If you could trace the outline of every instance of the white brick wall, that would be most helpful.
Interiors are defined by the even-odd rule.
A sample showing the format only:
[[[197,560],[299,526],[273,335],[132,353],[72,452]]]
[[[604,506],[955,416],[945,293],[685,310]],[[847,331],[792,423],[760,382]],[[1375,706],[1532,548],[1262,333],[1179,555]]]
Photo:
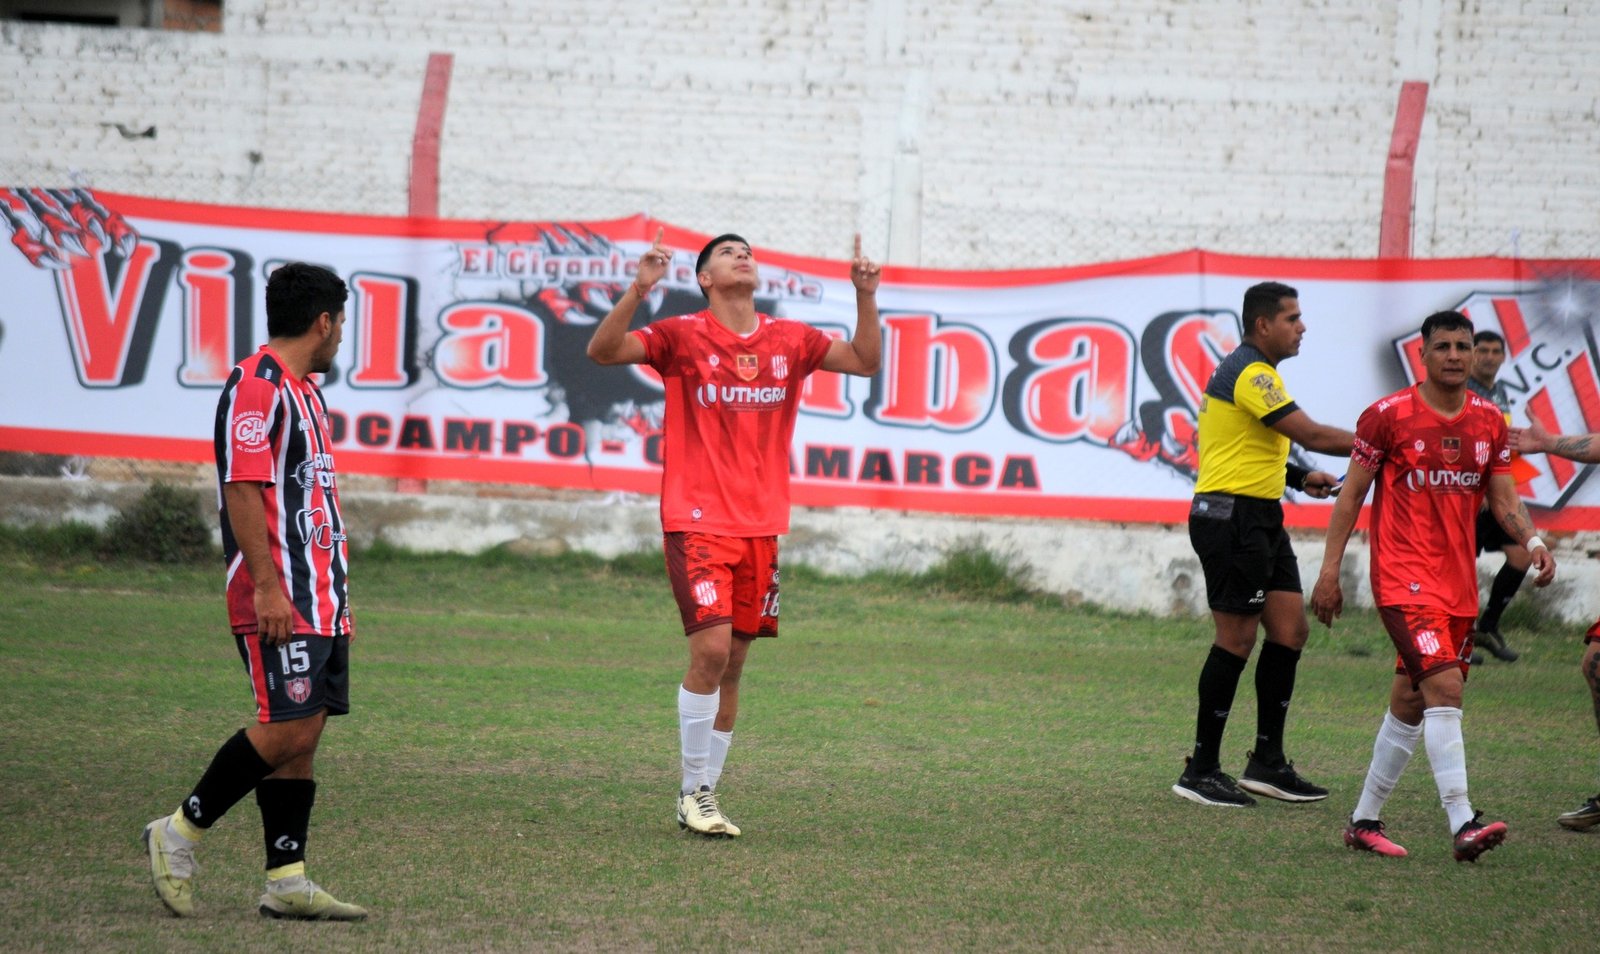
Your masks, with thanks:
[[[941,267],[1047,266],[1146,255],[1197,246],[1238,253],[1366,257],[1375,253],[1386,154],[1401,80],[1431,83],[1417,187],[1417,255],[1511,254],[1537,256],[1600,257],[1600,7],[1557,0],[1352,4],[1327,0],[1084,0],[1070,5],[1017,0],[920,4],[902,0],[703,0],[690,4],[497,0],[227,0],[222,34],[183,34],[12,23],[0,24],[0,183],[57,184],[76,174],[107,190],[240,204],[404,215],[411,141],[428,52],[456,55],[441,153],[441,214],[450,217],[504,219],[615,217],[643,210],[705,232],[736,228],[762,246],[837,257],[858,228],[874,253],[905,262]],[[156,139],[123,139],[113,124],[157,129]]]

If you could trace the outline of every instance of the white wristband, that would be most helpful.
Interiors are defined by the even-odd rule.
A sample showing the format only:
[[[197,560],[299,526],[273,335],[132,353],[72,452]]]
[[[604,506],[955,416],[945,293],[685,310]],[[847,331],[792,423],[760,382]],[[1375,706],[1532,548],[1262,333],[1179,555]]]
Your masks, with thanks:
[[[1524,544],[1524,548],[1530,551],[1542,547],[1548,549],[1545,543],[1535,534]]]

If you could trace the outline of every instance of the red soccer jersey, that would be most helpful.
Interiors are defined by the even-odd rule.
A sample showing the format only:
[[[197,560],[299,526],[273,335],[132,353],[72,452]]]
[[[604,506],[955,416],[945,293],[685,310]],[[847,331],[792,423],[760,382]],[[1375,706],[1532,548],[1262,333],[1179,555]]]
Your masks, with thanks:
[[[742,537],[769,536],[788,532],[790,511],[790,448],[804,379],[821,365],[832,339],[805,323],[758,314],[756,330],[746,337],[731,332],[707,310],[696,314],[666,319],[633,332],[645,345],[647,363],[661,374],[666,388],[661,506],[662,529]]]
[[[1377,474],[1371,521],[1371,584],[1378,606],[1419,605],[1437,607],[1455,616],[1476,616],[1478,608],[1475,536],[1475,521],[1491,475],[1510,474],[1510,457],[1505,420],[1496,406],[1468,391],[1464,408],[1453,418],[1446,418],[1424,402],[1416,385],[1382,399],[1363,412],[1357,424],[1352,462]]]
[[[235,633],[254,633],[259,629],[253,602],[255,587],[233,534],[222,486],[232,481],[263,482],[263,503],[272,558],[295,612],[294,633],[327,636],[354,633],[348,607],[346,537],[338,503],[326,404],[318,386],[288,373],[280,357],[266,346],[234,368],[219,399],[214,435],[230,623]]]

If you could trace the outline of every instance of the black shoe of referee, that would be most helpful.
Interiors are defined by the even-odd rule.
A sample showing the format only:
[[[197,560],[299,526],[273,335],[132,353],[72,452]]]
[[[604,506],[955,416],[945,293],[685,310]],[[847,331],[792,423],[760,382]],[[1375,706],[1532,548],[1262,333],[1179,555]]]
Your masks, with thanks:
[[[1204,774],[1192,773],[1189,767],[1192,759],[1185,757],[1185,770],[1176,784],[1172,785],[1172,791],[1181,797],[1199,804],[1215,807],[1251,807],[1256,804],[1254,799],[1240,789],[1233,779],[1218,768]]]
[[[1239,782],[1239,787],[1258,796],[1291,802],[1309,802],[1321,800],[1328,796],[1328,790],[1310,782],[1296,772],[1292,762],[1284,760],[1278,765],[1270,765],[1256,759],[1252,751],[1248,756],[1247,767]]]

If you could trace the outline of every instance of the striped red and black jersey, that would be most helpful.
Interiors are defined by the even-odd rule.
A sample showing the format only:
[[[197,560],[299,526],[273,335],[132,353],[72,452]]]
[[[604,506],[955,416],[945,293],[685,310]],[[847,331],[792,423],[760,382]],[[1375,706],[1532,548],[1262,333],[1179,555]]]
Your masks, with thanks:
[[[268,538],[275,567],[295,611],[294,634],[330,636],[353,633],[347,590],[348,555],[344,525],[339,509],[326,400],[313,382],[296,378],[268,346],[234,367],[218,403],[214,435],[218,482],[220,519],[227,571],[227,601],[231,627],[234,633],[254,633],[259,629],[253,602],[255,587],[232,531],[223,486],[231,482],[261,482]]]

